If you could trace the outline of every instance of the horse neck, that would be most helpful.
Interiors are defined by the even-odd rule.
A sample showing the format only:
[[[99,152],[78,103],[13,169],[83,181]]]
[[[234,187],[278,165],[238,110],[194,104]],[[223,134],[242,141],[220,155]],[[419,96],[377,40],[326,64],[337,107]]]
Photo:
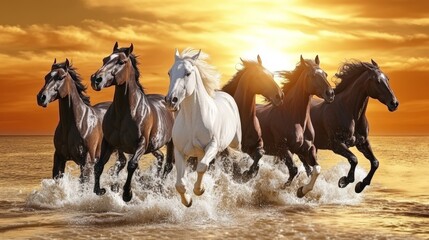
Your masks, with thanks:
[[[249,91],[249,85],[247,82],[243,83],[240,81],[246,81],[242,79],[240,79],[236,90],[233,97],[236,102],[238,107],[243,131],[249,126],[253,127],[254,123],[254,121],[253,120],[256,114],[255,105],[255,101],[256,95],[253,91]]]
[[[67,96],[59,99],[59,107],[60,123],[63,127],[64,130],[68,130],[71,125],[76,126],[82,136],[85,133],[83,120],[88,113],[91,109],[91,107],[85,104],[79,95],[75,85],[72,80],[67,83],[68,85],[69,92]]]
[[[119,115],[124,116],[123,113],[129,113],[133,116],[137,114],[137,110],[140,105],[147,103],[146,97],[142,90],[138,87],[135,77],[134,70],[130,72],[127,81],[123,84],[119,85],[115,85],[115,89],[114,98],[112,104],[115,110]]]
[[[352,115],[354,119],[358,120],[364,115],[368,105],[369,97],[366,89],[365,82],[367,79],[366,74],[361,74],[351,85],[342,92],[337,95],[335,101],[338,101],[342,105],[346,112]]]
[[[298,123],[305,128],[305,125],[309,119],[310,113],[310,101],[312,97],[312,94],[308,93],[305,88],[304,82],[299,79],[291,89],[285,94],[284,101],[282,106],[284,110],[290,113],[290,117],[294,119],[294,123]],[[303,75],[299,76],[303,78]]]
[[[204,85],[199,72],[197,68],[195,68],[196,84],[194,92],[188,97],[183,100],[181,104],[181,111],[183,111],[183,116],[188,120],[186,121],[192,124],[196,119],[203,119],[208,114],[205,114],[212,109],[214,105],[214,100],[208,93]]]

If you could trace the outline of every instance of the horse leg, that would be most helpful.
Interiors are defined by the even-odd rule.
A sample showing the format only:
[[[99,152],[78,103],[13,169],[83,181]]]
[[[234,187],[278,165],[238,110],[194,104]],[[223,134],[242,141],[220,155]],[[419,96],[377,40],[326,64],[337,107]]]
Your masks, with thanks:
[[[265,152],[264,152],[263,148],[258,148],[250,154],[250,156],[253,160],[253,162],[249,170],[244,171],[243,174],[243,182],[247,182],[252,178],[256,177],[257,173],[258,175],[259,167],[259,160],[261,159]]]
[[[123,152],[118,150],[117,155],[117,161],[116,161],[113,169],[112,176],[114,178],[114,182],[111,186],[111,190],[114,192],[119,192],[119,183],[117,182],[120,171],[125,167],[127,159],[124,153]]]
[[[164,166],[164,169],[162,177],[164,180],[171,171],[173,167],[174,159],[174,145],[172,140],[170,140],[167,144],[167,153],[166,162]]]
[[[164,159],[164,155],[161,150],[156,150],[152,152],[152,156],[153,155],[156,157],[157,161],[156,163],[157,167],[157,177],[159,177],[161,172],[162,166]]]
[[[365,187],[370,184],[373,176],[379,166],[379,162],[375,157],[372,151],[372,149],[368,140],[363,143],[357,145],[357,149],[362,153],[363,153],[365,157],[369,160],[371,164],[371,168],[368,174],[363,180],[362,182],[358,182],[355,187],[355,192],[358,193],[362,192]]]
[[[197,181],[195,182],[193,192],[198,196],[202,195],[205,191],[205,189],[202,183],[202,181],[204,174],[207,170],[210,163],[216,156],[218,152],[217,143],[213,138],[210,143],[206,146],[204,156],[198,164],[197,167],[197,172],[198,176],[197,177]]]
[[[298,154],[298,156],[302,163],[305,169],[307,176],[308,177],[310,177],[312,170],[308,163],[306,162],[308,161],[306,156],[305,156],[302,154]],[[317,152],[316,153],[317,155]]]
[[[145,140],[143,139],[144,140],[140,141],[139,145],[136,151],[132,157],[129,161],[127,167],[128,173],[126,182],[123,188],[123,201],[128,202],[132,199],[131,182],[133,175],[138,166],[138,162],[141,156],[145,151]]]
[[[293,157],[292,153],[288,150],[287,149],[284,155],[283,153],[281,157],[280,155],[281,160],[285,163],[289,171],[289,177],[287,181],[284,185],[283,188],[289,187],[291,184],[293,180],[297,175],[298,173],[298,169],[293,161]]]
[[[102,142],[101,149],[101,153],[100,158],[96,163],[94,166],[94,180],[95,178],[94,186],[94,190],[92,191],[98,195],[104,195],[106,191],[104,188],[100,188],[100,177],[104,169],[105,164],[106,164],[110,157],[113,151],[112,147],[108,144],[104,137]]]
[[[177,177],[175,186],[177,191],[180,195],[182,204],[186,206],[186,207],[190,207],[192,204],[192,200],[190,196],[186,193],[186,188],[183,179],[185,173],[186,167],[186,162],[184,156],[176,149],[174,149],[175,162],[177,173]]]
[[[317,179],[320,174],[321,170],[320,166],[317,162],[317,157],[316,150],[314,145],[312,145],[309,149],[307,154],[308,156],[306,159],[306,164],[312,167],[313,171],[311,173],[311,178],[309,183],[299,188],[297,192],[297,196],[300,198],[304,197],[308,192],[312,190]]]
[[[91,169],[95,168],[94,167],[94,165],[92,161],[91,162],[91,157],[88,152],[86,158],[85,163],[84,165],[80,165],[80,183],[83,184],[88,182],[91,175]]]
[[[66,162],[60,155],[56,150],[54,154],[52,174],[52,178],[56,179],[57,178],[61,178],[64,173]]]
[[[347,158],[351,166],[347,176],[344,176],[339,179],[338,185],[340,188],[344,188],[350,183],[354,182],[354,177],[355,169],[357,165],[358,161],[357,157],[350,151],[344,143],[338,143],[333,145],[333,150],[335,153]]]

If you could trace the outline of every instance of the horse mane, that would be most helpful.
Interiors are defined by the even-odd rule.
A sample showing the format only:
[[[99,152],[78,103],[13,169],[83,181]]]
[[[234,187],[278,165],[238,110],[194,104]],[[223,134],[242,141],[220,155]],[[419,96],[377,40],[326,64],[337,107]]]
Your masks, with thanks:
[[[301,64],[301,62],[298,62],[294,70],[290,71],[280,71],[278,72],[279,76],[283,79],[282,84],[282,90],[285,95],[294,87],[301,75],[307,67],[306,68],[305,64]],[[317,65],[314,61],[309,59],[304,59],[305,63],[310,66],[317,66]]]
[[[336,86],[334,90],[335,94],[337,94],[345,90],[349,86],[364,72],[368,70],[375,70],[379,68],[377,67],[372,64],[367,62],[363,62],[356,60],[350,60],[346,62],[339,68],[339,69],[335,76],[339,81],[335,82]]]
[[[139,57],[132,53],[130,55],[129,53],[129,58],[131,61],[133,67],[135,71],[135,80],[140,90],[144,93],[144,89],[140,82],[139,83],[140,72],[138,66],[139,63],[137,59]],[[116,51],[119,52],[127,53],[129,48],[120,48]]]
[[[213,97],[214,96],[215,90],[219,89],[219,84],[221,75],[220,74],[216,69],[215,67],[207,63],[206,60],[210,58],[209,57],[206,53],[202,52],[200,52],[200,54],[198,58],[194,63],[195,65],[198,69],[201,75],[202,80],[205,88],[209,95]],[[198,53],[198,50],[190,48],[186,48],[186,49],[182,51],[181,56],[182,59],[190,58],[194,56]]]
[[[238,86],[239,81],[246,70],[252,68],[259,66],[260,66],[258,62],[249,60],[242,60],[242,68],[237,71],[230,81],[229,81],[222,87],[222,91],[226,92],[231,95],[235,95],[234,94]]]
[[[90,106],[90,97],[87,95],[86,94],[87,87],[82,83],[82,79],[80,75],[76,72],[77,69],[71,65],[70,65],[68,69],[68,73],[69,73],[74,82],[78,93],[80,97],[86,105]],[[52,66],[52,70],[53,69],[65,68],[65,62],[61,62],[63,63],[56,63]]]

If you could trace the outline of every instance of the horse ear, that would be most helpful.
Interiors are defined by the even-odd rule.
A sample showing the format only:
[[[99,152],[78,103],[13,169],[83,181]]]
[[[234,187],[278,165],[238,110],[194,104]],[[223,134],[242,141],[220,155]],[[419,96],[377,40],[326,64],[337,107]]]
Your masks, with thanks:
[[[131,43],[130,47],[127,49],[126,54],[128,57],[133,51],[133,44]]]
[[[178,50],[176,47],[175,52],[175,60],[176,60],[180,59],[180,55]]]
[[[303,65],[307,66],[307,65],[302,55],[300,57],[300,61],[301,65]]]
[[[321,65],[320,64],[319,56],[317,54],[315,58],[315,62],[317,65]]]
[[[116,42],[113,48],[113,52],[116,52],[118,49],[118,42]]]
[[[201,52],[201,49],[200,49],[197,54],[195,54],[192,58],[191,56],[192,60],[195,60],[193,61],[197,60]]]
[[[54,61],[52,65],[56,64],[56,58],[54,58]]]
[[[261,65],[262,67],[262,61],[260,56],[258,53],[257,58],[257,60],[260,66]]]
[[[70,64],[68,58],[66,58],[65,65],[65,67],[64,67],[67,72],[70,66]]]
[[[378,67],[378,64],[372,59],[371,58],[371,62],[374,66]]]

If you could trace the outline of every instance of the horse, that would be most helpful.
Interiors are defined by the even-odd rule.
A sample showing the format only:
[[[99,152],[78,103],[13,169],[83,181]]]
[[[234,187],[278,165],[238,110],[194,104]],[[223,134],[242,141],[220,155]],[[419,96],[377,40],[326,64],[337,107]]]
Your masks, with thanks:
[[[247,181],[251,178],[257,175],[259,168],[258,164],[259,160],[264,154],[264,149],[261,130],[258,118],[256,117],[255,102],[256,94],[260,94],[262,95],[276,106],[280,105],[283,100],[283,93],[275,81],[274,82],[273,74],[266,69],[262,64],[262,60],[258,54],[257,61],[247,61],[240,58],[243,68],[238,71],[232,78],[221,90],[233,96],[239,110],[242,133],[242,151],[247,154],[253,159],[253,163],[249,170],[244,172],[242,180]]]
[[[173,136],[175,161],[177,172],[177,178],[175,186],[177,191],[181,197],[181,202],[187,207],[192,206],[192,198],[187,194],[183,179],[186,168],[186,160],[190,157],[196,157],[199,162],[197,166],[197,179],[194,186],[193,192],[198,196],[202,195],[205,189],[202,183],[203,176],[206,171],[211,160],[215,158],[218,153],[225,151],[229,147],[236,150],[240,150],[241,140],[241,128],[239,112],[237,105],[232,97],[228,94],[224,92],[215,90],[219,83],[220,76],[214,68],[205,61],[208,57],[207,54],[191,49],[185,49],[180,55],[176,48],[175,57],[175,61],[168,73],[170,80],[169,88],[166,100],[169,108],[173,111],[178,111],[173,128]]]
[[[93,166],[96,161],[100,157],[101,145],[103,135],[101,126],[104,115],[111,102],[104,102],[91,106],[89,97],[85,94],[86,88],[82,83],[81,79],[75,68],[71,66],[67,58],[65,62],[57,63],[55,58],[50,71],[45,77],[45,83],[37,95],[37,102],[39,106],[46,107],[50,103],[56,100],[59,102],[59,122],[55,131],[54,140],[55,152],[52,173],[52,178],[57,178],[62,177],[65,169],[66,161],[72,160],[80,166],[81,173],[80,178],[81,183],[87,182],[92,171]],[[118,159],[117,164],[126,162],[126,158],[123,152],[118,152]],[[119,170],[114,172],[118,174]]]
[[[328,102],[334,101],[334,91],[326,79],[327,75],[325,71],[320,68],[320,61],[318,56],[313,60],[304,60],[301,55],[300,61],[293,71],[284,71],[279,73],[284,79],[282,90],[284,94],[283,104],[277,107],[270,104],[256,106],[256,113],[261,125],[262,133],[266,154],[278,157],[285,162],[289,170],[289,178],[283,187],[289,186],[293,178],[297,175],[298,171],[296,167],[290,167],[291,165],[293,154],[306,156],[307,164],[313,167],[311,174],[311,179],[308,184],[300,187],[297,192],[297,196],[301,198],[307,193],[313,189],[316,180],[321,170],[320,166],[317,162],[317,156],[313,141],[314,139],[314,131],[310,117],[310,100],[314,94]]]
[[[133,43],[127,48],[118,48],[118,43],[116,42],[110,55],[104,58],[102,67],[95,72],[91,77],[91,85],[94,90],[99,91],[104,88],[115,86],[114,100],[108,109],[104,118],[102,127],[104,135],[101,147],[101,155],[100,159],[94,166],[95,179],[94,192],[98,195],[103,195],[106,191],[104,188],[100,188],[100,177],[107,162],[112,152],[117,149],[132,155],[128,162],[127,168],[128,172],[127,179],[123,189],[123,200],[128,203],[132,198],[131,183],[132,177],[138,165],[138,161],[143,154],[153,153],[157,160],[157,174],[160,175],[164,156],[160,149],[165,145],[167,146],[167,157],[162,177],[165,178],[171,170],[174,159],[173,156],[172,129],[174,120],[174,116],[166,107],[164,100],[164,96],[157,94],[146,94],[139,80],[140,75],[137,58],[133,53]]]
[[[390,112],[396,111],[399,105],[399,103],[389,84],[389,79],[385,73],[381,70],[376,62],[371,59],[371,63],[358,61],[350,61],[346,62],[340,67],[339,72],[335,75],[340,81],[337,82],[335,89],[335,102],[328,104],[322,101],[312,100],[311,113],[311,118],[316,132],[315,145],[316,149],[324,149],[331,150],[335,153],[347,158],[351,166],[347,175],[340,178],[338,184],[340,188],[344,188],[350,183],[354,182],[354,174],[358,161],[357,157],[348,149],[351,147],[356,146],[359,151],[370,161],[371,167],[369,172],[363,180],[355,185],[355,192],[358,193],[362,192],[366,186],[370,185],[373,176],[379,166],[379,162],[376,158],[373,152],[368,138],[369,130],[369,126],[367,118],[365,114],[368,104],[369,98],[377,99],[386,106]]]

